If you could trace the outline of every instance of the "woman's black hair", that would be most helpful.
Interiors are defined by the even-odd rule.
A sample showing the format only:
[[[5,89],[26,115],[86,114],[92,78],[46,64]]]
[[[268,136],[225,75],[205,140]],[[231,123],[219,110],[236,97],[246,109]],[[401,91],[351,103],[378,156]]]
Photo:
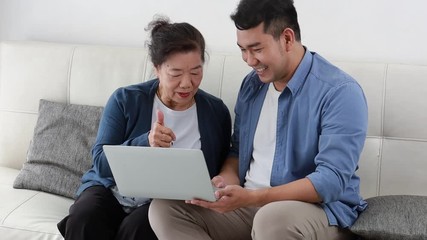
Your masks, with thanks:
[[[150,31],[151,39],[146,42],[151,60],[154,66],[158,66],[165,62],[167,58],[171,54],[181,52],[188,52],[197,50],[200,51],[202,61],[205,62],[205,41],[200,31],[190,24],[185,22],[179,23],[170,23],[170,20],[166,17],[157,16],[154,20],[150,22],[145,30]]]

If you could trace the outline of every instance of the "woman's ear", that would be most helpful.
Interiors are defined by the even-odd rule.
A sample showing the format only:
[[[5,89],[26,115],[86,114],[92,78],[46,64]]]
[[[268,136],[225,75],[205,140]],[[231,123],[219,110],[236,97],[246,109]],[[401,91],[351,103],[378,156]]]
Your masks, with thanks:
[[[161,67],[158,65],[159,66],[155,66],[153,67],[154,71],[154,75],[158,78],[159,78],[160,74]]]

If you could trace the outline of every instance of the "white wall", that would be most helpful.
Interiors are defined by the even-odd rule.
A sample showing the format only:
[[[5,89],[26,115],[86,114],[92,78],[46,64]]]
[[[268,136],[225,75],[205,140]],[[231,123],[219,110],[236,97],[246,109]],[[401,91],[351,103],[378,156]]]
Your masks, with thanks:
[[[39,40],[91,44],[102,44],[128,46],[143,46],[147,36],[144,29],[155,13],[167,14],[173,21],[189,21],[204,34],[210,51],[237,52],[234,26],[229,17],[239,0],[157,0],[153,1],[137,0],[0,0],[0,40]],[[427,8],[427,0],[408,0],[404,1],[388,0],[295,0],[301,26],[303,43],[311,49],[332,60],[345,60],[420,64],[427,65],[427,17],[424,13]]]

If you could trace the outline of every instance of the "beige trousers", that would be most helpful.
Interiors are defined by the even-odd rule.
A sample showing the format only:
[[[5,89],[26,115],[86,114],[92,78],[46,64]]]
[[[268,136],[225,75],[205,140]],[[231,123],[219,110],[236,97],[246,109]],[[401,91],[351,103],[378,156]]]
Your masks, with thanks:
[[[355,236],[346,229],[342,229],[335,226],[329,226],[327,218],[322,208],[315,204],[306,203],[297,201],[283,201],[270,203],[260,208],[243,208],[230,212],[222,214],[208,209],[188,204],[183,201],[165,200],[153,200],[149,210],[149,217],[150,223],[159,240],[186,239],[194,239],[201,240],[205,239],[222,240],[247,240],[251,239],[260,240],[271,240],[282,239],[280,240],[309,239],[328,240],[355,239]]]

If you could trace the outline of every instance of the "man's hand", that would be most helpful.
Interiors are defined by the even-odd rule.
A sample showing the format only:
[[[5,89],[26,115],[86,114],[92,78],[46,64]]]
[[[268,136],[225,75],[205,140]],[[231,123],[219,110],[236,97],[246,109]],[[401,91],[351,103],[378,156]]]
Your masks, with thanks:
[[[239,185],[226,185],[224,178],[220,176],[217,176],[212,179],[213,185],[218,186],[225,185],[225,187],[216,191],[215,194],[218,200],[215,202],[211,202],[195,199],[186,201],[186,203],[192,204],[211,209],[218,212],[223,213],[243,207],[260,207],[271,202],[279,201],[292,200],[313,203],[318,203],[322,201],[310,180],[306,178],[301,179],[285,184],[279,186],[263,188],[255,190],[251,190],[243,188]]]
[[[215,202],[210,202],[202,200],[195,199],[186,201],[186,203],[196,205],[216,211],[222,213],[228,212],[242,207],[253,206],[252,202],[254,199],[254,191],[245,189],[238,185],[228,185],[223,188],[215,191],[215,194],[218,200]]]
[[[175,135],[171,129],[164,126],[164,113],[159,110],[158,109],[156,113],[157,115],[157,120],[153,125],[148,137],[150,146],[155,147],[171,147],[176,139]]]
[[[211,182],[212,180],[212,185],[216,188],[225,188],[227,185],[224,178],[222,176],[218,175],[213,178],[212,178]]]

